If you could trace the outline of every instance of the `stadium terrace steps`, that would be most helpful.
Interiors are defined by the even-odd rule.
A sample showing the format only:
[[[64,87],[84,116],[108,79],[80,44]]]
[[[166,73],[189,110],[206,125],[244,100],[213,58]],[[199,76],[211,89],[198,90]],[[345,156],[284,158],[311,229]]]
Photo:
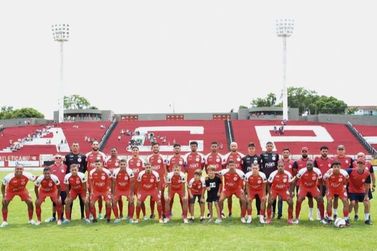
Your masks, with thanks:
[[[45,126],[37,125],[26,125],[28,126],[10,127],[4,128],[0,134],[0,150],[10,147],[10,142],[15,142],[24,138],[26,138],[34,133],[38,130],[42,130]]]
[[[356,125],[355,125],[354,126],[354,127],[363,137],[376,151],[377,149],[377,126]]]

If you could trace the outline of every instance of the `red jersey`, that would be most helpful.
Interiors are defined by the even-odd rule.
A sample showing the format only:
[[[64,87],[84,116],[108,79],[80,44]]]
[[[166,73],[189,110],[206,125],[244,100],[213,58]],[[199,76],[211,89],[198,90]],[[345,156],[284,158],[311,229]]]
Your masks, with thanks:
[[[64,178],[67,172],[67,167],[66,165],[62,163],[61,165],[54,164],[50,166],[51,174],[53,174],[58,177],[61,186],[61,190],[64,191],[65,191],[65,189]]]
[[[48,193],[53,193],[57,191],[58,190],[57,186],[60,185],[60,182],[57,176],[52,174],[51,173],[50,178],[46,179],[44,175],[39,176],[35,182],[35,186],[40,187],[39,191],[41,192]]]
[[[105,165],[105,163],[106,155],[102,152],[101,151],[95,152],[91,151],[86,154],[87,168],[88,173],[90,173],[91,170],[95,169],[95,163],[98,159],[99,160]]]
[[[370,173],[367,167],[365,167],[362,173],[359,173],[357,168],[349,169],[347,169],[347,171],[349,175],[349,185],[348,190],[349,188],[349,193],[364,193],[366,192],[365,185],[370,183]]]
[[[110,170],[111,171],[112,171],[117,168],[119,167],[120,159],[121,158],[116,157],[114,158],[110,156],[107,158],[106,158],[104,167]]]
[[[353,162],[352,158],[345,156],[335,156],[334,159],[334,161],[337,161],[341,163],[341,168],[344,169],[352,168],[352,162]]]
[[[348,173],[345,170],[341,169],[338,175],[333,174],[333,170],[331,169],[327,171],[323,177],[323,178],[326,182],[326,185],[329,190],[333,193],[341,194],[344,193],[345,189],[345,186],[349,177]]]
[[[195,180],[195,178],[192,178],[189,182],[188,187],[190,190],[192,195],[201,195],[203,192],[206,186],[205,183],[205,178],[201,176],[199,180]]]
[[[213,153],[211,152],[205,156],[205,162],[206,172],[209,165],[214,165],[216,168],[216,170],[214,171],[218,172],[222,170],[224,165],[225,165],[225,161],[223,156],[221,154],[217,153]]]
[[[292,177],[292,175],[287,171],[282,172],[284,173],[279,173],[277,169],[270,174],[268,181],[271,185],[271,189],[277,191],[285,191],[289,189],[290,184]]]
[[[167,184],[170,184],[170,187],[171,191],[182,191],[184,186],[185,186],[186,182],[186,178],[184,173],[182,172],[181,172],[177,175],[174,174],[174,172],[169,172],[167,176]]]
[[[320,157],[316,157],[313,164],[315,165],[313,166],[321,170],[322,175],[324,175],[331,167],[331,165],[333,161],[332,159],[327,157],[328,158],[323,158],[321,155]]]
[[[142,191],[148,191],[148,192],[158,189],[158,185],[160,181],[160,179],[159,174],[155,171],[152,170],[152,172],[148,174],[145,170],[144,170],[139,173],[137,181],[138,181],[139,185],[139,192],[141,188]]]
[[[84,189],[84,188],[83,184],[87,182],[87,179],[84,173],[78,172],[76,176],[73,176],[72,173],[67,173],[69,174],[65,175],[64,181],[65,185],[70,186],[70,189],[78,193],[79,195]]]
[[[317,168],[313,168],[313,170],[312,171],[308,171],[307,167],[303,169],[299,170],[296,176],[300,181],[299,184],[300,187],[308,188],[306,189],[316,188],[318,184],[318,181],[322,179],[322,175],[320,170]]]
[[[153,170],[157,172],[158,173],[161,180],[162,180],[162,184],[164,184],[166,173],[166,168],[165,161],[162,155],[160,154],[153,154],[147,157],[147,161],[151,164]]]
[[[184,170],[184,159],[182,155],[178,154],[179,155],[174,155],[169,157],[167,161],[168,172],[172,172],[174,167],[174,166],[178,165],[179,166],[181,171],[183,172]]]
[[[236,165],[236,169],[242,170],[242,159],[245,155],[239,152],[229,152],[224,156],[224,160],[225,164],[228,164],[232,159]]]
[[[245,175],[241,170],[237,169],[235,169],[235,172],[231,172],[230,169],[224,169],[220,171],[219,174],[224,177],[224,189],[222,190],[233,191],[237,191],[241,189],[242,189],[244,178],[245,180]]]
[[[255,176],[251,173],[253,172],[251,171],[245,174],[245,183],[246,181],[249,186],[249,189],[253,191],[261,191],[263,188],[263,184],[266,184],[267,181],[266,176],[263,172],[259,172],[259,175]]]
[[[115,191],[129,191],[131,186],[131,179],[135,178],[134,177],[134,174],[132,170],[129,168],[127,166],[125,170],[122,170],[119,168],[114,169],[112,176],[112,177],[115,182]]]
[[[191,153],[187,153],[184,157],[185,163],[185,171],[187,174],[187,180],[191,180],[194,176],[195,170],[198,169],[202,170],[204,167],[205,159],[203,154],[196,152],[189,152]]]
[[[282,158],[282,160],[284,164],[284,170],[289,172],[293,177],[294,174],[293,169],[294,161],[292,159],[288,158],[286,159]]]
[[[128,161],[128,168],[130,168],[133,172],[135,177],[138,177],[138,175],[140,171],[144,170],[144,161],[139,157],[131,157]]]
[[[306,163],[307,165],[308,160],[311,160],[308,158],[301,158],[297,160],[293,163],[293,164],[292,168],[297,172],[304,168],[306,168]]]
[[[28,181],[33,181],[35,180],[35,176],[30,173],[26,172],[22,172],[24,173],[19,177],[16,177],[14,173],[11,173],[7,175],[4,177],[2,182],[6,187],[6,191],[11,193],[20,191],[25,190],[26,184],[27,186]]]
[[[94,169],[91,171],[90,172],[90,178],[92,190],[93,193],[97,192],[102,193],[107,192],[110,190],[111,178],[112,177],[110,171],[107,169],[103,168],[100,170]]]

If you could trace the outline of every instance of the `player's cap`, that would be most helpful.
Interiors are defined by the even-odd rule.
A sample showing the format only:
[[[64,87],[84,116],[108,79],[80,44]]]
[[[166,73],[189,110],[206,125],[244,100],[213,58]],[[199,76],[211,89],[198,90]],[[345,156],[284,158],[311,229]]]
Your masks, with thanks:
[[[307,152],[309,150],[308,147],[303,147],[302,146],[301,151],[306,151]]]
[[[344,150],[345,149],[344,145],[338,145],[337,149],[340,150]]]
[[[254,142],[250,142],[248,145],[248,147],[256,147],[255,143]]]

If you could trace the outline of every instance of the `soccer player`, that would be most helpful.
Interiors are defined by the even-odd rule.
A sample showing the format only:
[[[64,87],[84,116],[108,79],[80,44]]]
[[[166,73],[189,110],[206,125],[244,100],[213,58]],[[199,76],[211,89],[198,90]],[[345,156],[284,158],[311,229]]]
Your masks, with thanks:
[[[293,173],[293,168],[294,162],[290,157],[290,149],[288,148],[284,148],[282,152],[282,160],[284,164],[284,169],[289,172],[292,176],[296,175]]]
[[[257,163],[253,163],[250,171],[245,174],[246,189],[247,195],[246,197],[248,202],[247,212],[248,214],[247,218],[247,222],[249,225],[252,221],[252,201],[257,197],[260,199],[261,203],[261,209],[259,213],[258,211],[259,219],[260,223],[265,223],[264,220],[265,211],[266,193],[266,186],[267,180],[265,174],[259,171],[259,164]]]
[[[74,200],[79,196],[83,202],[85,207],[85,219],[86,223],[90,223],[89,217],[90,213],[89,206],[89,200],[87,197],[87,179],[84,173],[80,172],[79,171],[80,164],[71,164],[70,169],[70,173],[66,174],[64,180],[66,191],[67,197],[65,203],[66,205],[65,210],[66,218],[63,222],[65,225],[71,221],[71,206]]]
[[[105,165],[106,155],[102,152],[99,149],[99,145],[98,141],[93,141],[91,147],[92,147],[92,151],[88,152],[86,155],[87,168],[88,174],[88,178],[89,184],[91,183],[90,176],[90,172],[96,168],[96,162],[101,160],[102,166]],[[101,196],[98,202],[99,215],[99,219],[102,219],[102,198]],[[91,186],[89,186],[88,189],[89,189],[89,193],[91,193]]]
[[[225,165],[228,165],[229,161],[233,161],[235,163],[236,167],[236,169],[242,170],[242,160],[245,155],[239,152],[238,151],[238,144],[235,142],[231,142],[230,146],[230,150],[232,150],[224,156],[224,159]],[[229,216],[230,218],[232,215],[232,197],[231,197],[227,200]],[[241,207],[241,203],[240,201],[240,205]]]
[[[261,163],[260,162],[260,156],[256,154],[256,145],[252,142],[251,141],[248,145],[248,151],[247,155],[242,158],[242,169],[241,169],[245,174],[251,171],[252,169],[252,165],[256,163],[257,164]]]
[[[358,159],[357,162],[358,167],[351,169],[347,169],[349,176],[349,197],[353,207],[359,202],[363,202],[364,205],[365,223],[366,224],[370,225],[371,223],[369,212],[370,202],[369,203],[368,191],[371,182],[370,173],[368,169],[365,165],[365,161],[361,159]]]
[[[43,175],[39,176],[35,182],[35,194],[37,199],[35,203],[36,209],[37,221],[35,225],[41,225],[41,205],[47,197],[50,197],[51,201],[55,204],[58,217],[57,224],[61,226],[63,213],[62,212],[62,203],[60,197],[61,188],[59,179],[56,175],[52,174],[50,169],[51,168],[47,167],[43,169]]]
[[[160,145],[157,143],[153,143],[152,146],[152,155],[151,155],[147,157],[147,161],[151,164],[153,170],[157,172],[159,174],[160,182],[160,197],[162,209],[161,208],[163,217],[165,217],[165,200],[164,195],[166,183],[166,174],[167,176],[166,162],[163,157],[160,153]],[[151,212],[150,219],[152,219],[156,216],[154,216],[155,201],[154,201],[151,196],[150,205]]]
[[[222,222],[222,219],[219,204],[218,202],[221,194],[222,187],[222,183],[221,178],[217,175],[216,174],[216,166],[212,165],[207,166],[208,175],[205,180],[205,184],[207,192],[207,201],[209,213],[209,218],[210,216],[209,222],[212,222],[214,217],[213,210],[213,204],[215,204],[215,206],[217,214],[217,218],[215,221],[216,225]]]
[[[205,181],[204,177],[202,177],[202,171],[201,169],[197,169],[194,173],[194,177],[189,181],[188,185],[189,205],[191,218],[189,220],[190,222],[194,222],[194,208],[195,200],[196,198],[200,206],[200,222],[204,222],[204,213],[205,207],[204,203]]]
[[[186,178],[185,174],[181,171],[181,166],[177,165],[175,165],[172,172],[169,172],[167,176],[168,197],[166,202],[166,207],[167,207],[165,211],[168,215],[166,216],[165,223],[169,222],[171,215],[168,213],[171,212],[171,208],[169,208],[170,204],[170,202],[174,197],[176,193],[180,198],[182,209],[182,213],[183,221],[184,223],[188,223],[187,216],[187,206],[186,185]]]
[[[160,178],[158,172],[154,171],[150,163],[145,163],[145,170],[141,171],[138,176],[137,181],[138,181],[137,186],[138,186],[137,190],[138,192],[137,196],[136,219],[134,223],[140,223],[140,216],[141,206],[144,202],[147,196],[151,196],[151,200],[156,203],[157,201],[157,209],[160,223],[165,223],[162,217],[161,198]]]
[[[61,211],[63,215],[66,196],[67,196],[64,182],[64,178],[67,172],[67,167],[63,162],[62,156],[58,154],[54,156],[54,164],[50,166],[51,175],[52,174],[58,177],[60,184],[60,198],[62,205],[62,209]],[[49,222],[56,221],[56,207],[55,203],[53,203],[52,218],[45,220],[45,222]],[[59,217],[63,219],[63,216]]]
[[[308,157],[308,153],[309,149],[306,147],[302,147],[301,152],[301,158],[295,161],[292,168],[293,172],[293,176],[297,175],[298,172],[302,169],[306,168],[307,166],[307,162],[312,160]],[[313,209],[314,205],[312,196],[310,194],[308,197],[309,214],[308,217],[310,221],[313,221]],[[298,191],[299,185],[300,184],[296,184],[296,191]],[[294,188],[293,191],[294,193]]]
[[[112,147],[110,150],[110,156],[107,157],[104,162],[104,167],[108,169],[111,173],[117,168],[119,168],[120,163],[120,159],[118,156],[117,148],[116,147]],[[119,207],[119,211],[118,212],[121,220],[123,217],[123,202],[120,196],[120,200],[117,202]]]
[[[205,157],[202,153],[197,152],[198,144],[196,141],[192,141],[191,140],[190,145],[191,152],[186,154],[184,157],[185,163],[185,170],[187,174],[187,180],[190,181],[194,176],[195,171],[198,169],[202,170],[204,167],[205,161]]]
[[[64,162],[67,167],[69,167],[73,164],[78,164],[78,171],[85,174],[87,165],[86,159],[86,155],[80,153],[80,149],[79,144],[78,142],[73,142],[71,146],[71,152],[66,155],[64,159]],[[80,207],[81,219],[84,219],[85,204],[81,197],[79,197]],[[66,174],[70,173],[70,168],[67,168]],[[71,210],[72,208],[72,203],[71,205]]]
[[[246,224],[245,214],[246,216],[246,200],[244,192],[242,188],[245,175],[241,170],[236,168],[236,163],[231,159],[228,164],[228,168],[221,171],[219,173],[224,179],[224,188],[221,193],[219,201],[220,209],[224,208],[223,207],[223,200],[228,199],[234,195],[240,199],[241,203],[241,222]]]
[[[290,182],[292,177],[290,173],[284,170],[284,163],[280,160],[277,165],[277,170],[273,171],[270,175],[268,179],[268,183],[270,183],[271,187],[269,191],[268,201],[267,208],[267,219],[266,223],[270,225],[272,218],[272,206],[277,197],[280,196],[282,200],[287,202],[288,206],[288,224],[293,224],[293,203],[292,199],[290,195]]]
[[[135,179],[134,180],[134,194],[137,201],[137,197],[136,197],[138,193],[137,188],[138,190],[137,182],[137,178],[139,174],[140,171],[144,170],[144,163],[143,159],[139,156],[139,148],[136,146],[132,146],[131,151],[132,149],[132,156],[128,160],[127,166],[133,171]],[[146,213],[145,204],[143,203],[141,204],[141,208],[143,215],[144,219],[147,220]],[[128,208],[128,212],[130,212],[132,208]],[[128,213],[128,219],[130,219],[130,215]],[[129,206],[131,205],[129,204],[128,204]]]
[[[272,142],[267,142],[266,145],[266,151],[261,154],[260,157],[260,171],[264,173],[265,174],[267,179],[268,179],[270,175],[273,171],[277,170],[277,164],[279,160],[279,154],[278,154],[274,152],[273,151],[274,146]],[[257,210],[260,211],[260,201],[257,197],[256,202]],[[273,203],[273,216],[274,218],[276,207],[276,199]],[[267,186],[266,187],[266,193],[270,194],[269,193],[269,191],[270,185],[269,185]],[[281,210],[279,213],[279,207],[278,210],[278,217],[281,217],[282,213]]]
[[[122,216],[119,217],[118,207],[117,206],[117,202],[122,201],[122,196],[125,196],[127,199],[129,204],[128,208],[131,212],[128,212],[129,220],[132,224],[133,220],[134,208],[134,203],[133,199],[134,195],[134,174],[131,169],[127,167],[127,162],[125,159],[121,159],[119,168],[114,169],[112,173],[112,179],[113,177],[112,186],[113,201],[112,205],[115,218],[114,222],[115,224],[120,223]]]
[[[206,155],[205,158],[205,167],[207,174],[208,172],[208,166],[212,165],[215,166],[216,170],[214,171],[218,172],[222,170],[225,163],[224,161],[224,157],[219,153],[219,149],[218,142],[214,141],[215,142],[211,142],[211,152]]]
[[[90,210],[93,217],[93,222],[97,222],[96,212],[95,207],[95,202],[101,198],[105,201],[106,205],[106,216],[107,222],[110,222],[111,212],[111,203],[112,197],[110,189],[111,189],[111,179],[112,175],[108,169],[103,168],[103,161],[99,159],[99,160],[95,161],[95,169],[92,169],[89,174],[90,188],[91,186],[90,192],[91,190],[90,197]]]
[[[318,168],[314,168],[312,160],[308,160],[306,164],[306,168],[300,169],[297,174],[292,180],[292,184],[298,180],[299,188],[298,194],[298,198],[296,204],[296,220],[293,222],[298,225],[299,221],[299,217],[301,209],[301,205],[306,196],[314,198],[317,202],[318,207],[320,211],[320,217],[322,221],[324,217],[324,208],[323,199],[320,191],[317,186],[320,185],[322,181],[322,176],[321,172]]]
[[[332,206],[333,200],[335,196],[339,197],[343,203],[343,214],[347,225],[350,225],[349,218],[349,206],[346,188],[345,187],[348,181],[349,177],[347,171],[341,168],[341,164],[338,162],[333,162],[330,169],[324,174],[323,178],[326,183],[327,191],[326,190],[327,206],[327,216],[326,220],[329,225],[333,221],[332,214]]]
[[[28,211],[28,215],[29,219],[28,223],[34,225],[35,223],[33,219],[32,220],[33,214],[33,204],[32,199],[26,187],[28,181],[35,181],[35,176],[28,172],[24,172],[24,168],[22,164],[17,164],[14,173],[7,174],[3,179],[1,188],[2,198],[2,213],[3,221],[0,227],[4,227],[8,225],[7,221],[8,215],[8,206],[10,202],[15,196],[19,196],[27,205]]]

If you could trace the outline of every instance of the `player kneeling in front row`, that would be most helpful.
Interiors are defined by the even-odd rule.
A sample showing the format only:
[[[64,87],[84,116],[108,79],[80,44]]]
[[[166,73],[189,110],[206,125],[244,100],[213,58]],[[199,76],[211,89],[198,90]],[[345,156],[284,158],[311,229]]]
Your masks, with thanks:
[[[111,180],[112,176],[109,170],[104,168],[102,161],[98,160],[95,163],[95,169],[91,170],[89,175],[91,183],[90,206],[90,210],[93,217],[93,222],[97,222],[95,204],[96,200],[97,202],[101,197],[105,201],[106,205],[106,216],[107,222],[110,222],[111,212],[111,207],[112,197],[110,189],[111,189]]]
[[[167,212],[165,222],[169,221],[171,216],[169,212],[171,212],[170,206],[170,202],[174,199],[174,195],[177,194],[179,195],[180,201],[182,201],[182,215],[183,221],[184,223],[188,223],[187,216],[187,206],[186,185],[186,179],[185,175],[182,171],[181,173],[181,168],[179,165],[175,165],[173,171],[168,173],[167,178],[168,192],[168,196],[167,200],[165,204],[166,208],[165,212]]]
[[[241,170],[237,169],[236,168],[236,164],[234,161],[230,160],[228,163],[228,168],[220,171],[219,174],[224,177],[224,188],[222,192],[219,201],[220,207],[222,210],[224,200],[231,198],[233,194],[234,195],[240,199],[241,205],[241,221],[242,223],[246,223],[245,214],[246,216],[246,198],[243,189],[242,189],[245,176],[243,172]]]
[[[248,207],[247,212],[248,210],[247,223],[251,224],[252,220],[252,203],[255,198],[258,197],[261,202],[260,205],[261,205],[259,215],[259,219],[260,223],[264,224],[265,223],[264,218],[265,212],[266,192],[266,185],[267,181],[266,176],[265,174],[259,171],[259,166],[257,163],[253,163],[255,164],[252,164],[252,169],[250,172],[246,173],[245,177],[247,196],[247,202],[248,200],[250,206]]]
[[[194,177],[189,181],[188,187],[189,203],[190,211],[191,219],[190,217],[190,222],[194,222],[194,216],[195,200],[197,199],[198,202],[200,206],[200,222],[204,222],[205,218],[204,217],[205,203],[204,199],[205,185],[205,180],[203,176],[202,178],[202,172],[200,169],[196,169],[194,173]]]
[[[65,210],[66,218],[63,222],[65,225],[71,221],[71,206],[74,200],[79,196],[84,203],[85,207],[85,219],[86,223],[90,223],[89,217],[90,213],[89,206],[89,201],[87,197],[87,179],[84,173],[78,171],[79,164],[72,164],[70,167],[70,173],[66,174],[64,180],[66,187],[66,191],[67,197],[65,201]]]
[[[216,175],[216,167],[215,165],[211,165],[207,167],[208,175],[208,176],[205,180],[205,184],[207,191],[207,200],[206,200],[208,204],[209,216],[210,217],[209,222],[212,222],[214,217],[213,209],[213,205],[211,204],[215,204],[216,211],[217,215],[217,219],[215,221],[216,225],[222,222],[221,211],[220,212],[219,202],[218,204],[221,193],[222,187],[222,182],[220,177]]]
[[[290,193],[290,184],[292,177],[289,172],[284,170],[284,162],[279,160],[278,165],[278,170],[273,171],[268,178],[268,182],[271,184],[269,196],[267,208],[267,224],[271,223],[272,210],[272,206],[277,197],[280,196],[282,200],[287,202],[288,206],[288,224],[293,224],[293,202]]]
[[[332,213],[333,200],[336,195],[342,201],[343,205],[343,211],[345,223],[347,226],[350,224],[349,219],[349,205],[347,196],[347,192],[345,186],[349,178],[349,176],[346,170],[341,169],[341,165],[340,162],[333,162],[330,169],[326,172],[323,178],[326,183],[327,190],[326,194],[327,202],[327,214],[326,223],[330,224],[333,220]]]
[[[125,196],[127,199],[129,204],[128,208],[129,210],[128,214],[129,218],[129,222],[132,223],[133,222],[134,208],[134,204],[133,200],[134,194],[134,174],[131,169],[127,167],[127,161],[123,158],[119,163],[120,167],[113,170],[113,176],[112,188],[113,196],[113,210],[115,217],[114,223],[120,223],[122,218],[119,218],[119,213],[117,205],[117,201],[122,201],[122,196]]]
[[[28,210],[29,224],[35,224],[32,218],[33,216],[33,204],[32,199],[29,193],[26,188],[28,181],[34,181],[35,177],[31,173],[25,172],[23,165],[19,164],[15,167],[14,173],[11,173],[5,176],[2,182],[1,190],[2,196],[2,213],[3,221],[0,227],[4,227],[8,225],[7,221],[8,215],[8,206],[10,202],[16,195],[20,197],[22,201],[23,201],[27,204]]]
[[[150,196],[152,201],[157,202],[157,207],[159,219],[159,223],[164,223],[162,216],[162,212],[160,186],[160,179],[159,174],[155,171],[153,171],[150,163],[145,163],[145,170],[141,171],[138,176],[137,181],[137,189],[138,193],[137,195],[136,220],[134,223],[140,222],[140,216],[141,206],[145,201],[148,196]]]
[[[61,190],[60,187],[60,183],[58,177],[52,174],[50,169],[51,168],[47,167],[43,169],[43,175],[39,176],[35,182],[35,187],[36,203],[35,201],[37,220],[36,225],[41,225],[41,205],[47,197],[50,197],[51,201],[56,205],[57,215],[59,217],[57,223],[59,226],[62,222],[62,203],[60,199],[60,194]]]

